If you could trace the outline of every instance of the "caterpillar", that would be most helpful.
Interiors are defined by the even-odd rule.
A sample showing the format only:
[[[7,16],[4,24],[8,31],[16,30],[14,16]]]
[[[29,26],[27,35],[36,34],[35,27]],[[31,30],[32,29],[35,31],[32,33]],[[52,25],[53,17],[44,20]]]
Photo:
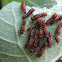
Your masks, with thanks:
[[[33,29],[37,26],[39,25],[42,26],[42,25],[44,21],[44,19],[43,21],[40,17],[33,25],[28,28],[28,31]]]
[[[46,43],[45,41],[42,47],[38,53],[36,55],[37,57],[41,57],[43,54],[47,45],[47,41]]]
[[[27,48],[28,48],[33,45],[34,39],[34,34],[31,30],[30,34],[30,38],[26,45],[24,46]]]
[[[25,15],[26,11],[26,7],[25,9],[26,5],[26,2],[24,1],[23,0],[21,4],[22,6],[22,10],[24,13]]]
[[[56,20],[54,19],[59,15],[55,13],[47,20],[46,25],[47,25],[52,22],[54,21],[52,20]]]
[[[22,34],[24,34],[25,30],[25,28],[26,20],[23,20],[22,26],[20,32]]]
[[[43,30],[42,26],[40,26],[39,31],[39,38],[43,38]]]
[[[58,31],[55,36],[55,39],[58,44],[60,41],[61,40],[57,37],[60,35],[60,32]]]
[[[32,20],[35,20],[39,18],[40,17],[47,16],[47,13],[40,13],[38,14],[37,14],[31,17]]]
[[[49,48],[50,46],[51,48],[52,42],[52,38],[51,40],[52,34],[52,32],[48,32],[47,43]]]
[[[44,38],[48,37],[48,30],[45,22],[44,21],[43,26]]]
[[[33,13],[34,9],[32,7],[26,14],[22,16],[22,19],[25,19],[26,18]]]
[[[38,46],[32,49],[30,49],[30,53],[32,53],[32,54],[36,52],[41,48],[39,47],[43,44],[41,43],[43,42],[39,41]]]
[[[34,42],[33,46],[37,47],[38,41],[38,37],[39,31],[37,29],[35,32],[35,37],[34,35],[35,39],[34,37]]]
[[[62,23],[60,23],[56,29],[56,34],[62,27]]]
[[[60,16],[51,22],[51,24],[55,24],[57,22],[62,20],[62,15]]]

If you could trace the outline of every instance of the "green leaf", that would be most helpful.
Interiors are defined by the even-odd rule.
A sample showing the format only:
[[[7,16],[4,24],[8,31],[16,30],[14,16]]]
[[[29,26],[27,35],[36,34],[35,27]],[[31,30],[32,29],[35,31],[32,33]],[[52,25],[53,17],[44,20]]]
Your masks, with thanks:
[[[45,7],[49,8],[56,4],[56,0],[28,0],[29,2],[36,6],[41,7]]]
[[[34,5],[27,0],[2,0],[2,7],[9,3],[13,1],[20,2],[25,1],[27,5],[32,6]]]
[[[47,20],[52,14],[53,13],[55,12],[59,14],[60,16],[61,12],[62,9],[61,8],[58,10],[57,8],[61,7],[62,7],[62,6],[57,6],[59,5],[54,6],[50,9],[43,8],[33,7],[36,11],[30,16],[30,17],[26,18],[27,23],[26,21],[26,27],[25,34],[21,34],[19,33],[22,25],[23,20],[22,19],[23,14],[24,15],[21,9],[21,3],[19,2],[12,2],[10,3],[4,7],[0,10],[0,59],[4,60],[6,62],[52,62],[57,59],[57,56],[59,58],[61,56],[62,52],[62,37],[61,39],[62,35],[62,34],[59,36],[60,40],[61,40],[59,44],[57,44],[54,38],[55,32],[56,29],[60,22],[56,24],[52,25],[48,25],[47,27],[49,32],[50,30],[52,33],[52,40],[53,44],[52,44],[51,48],[46,48],[46,49],[42,57],[40,58],[36,57],[35,54],[31,54],[28,49],[24,48],[26,47],[24,46],[27,41],[28,41],[29,37],[29,31],[27,30],[29,26],[31,26],[33,24],[31,20],[31,17],[32,15],[37,13],[40,12],[45,12],[46,11],[48,15],[49,16],[42,18],[45,20]],[[27,11],[32,7],[26,6]],[[62,32],[62,28],[60,31]]]

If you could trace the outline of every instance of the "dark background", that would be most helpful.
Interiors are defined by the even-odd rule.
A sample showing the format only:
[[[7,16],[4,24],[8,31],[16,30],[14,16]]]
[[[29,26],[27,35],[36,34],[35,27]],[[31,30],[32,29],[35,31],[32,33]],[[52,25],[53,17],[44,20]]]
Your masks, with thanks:
[[[0,10],[2,6],[1,4],[1,0],[0,1]]]

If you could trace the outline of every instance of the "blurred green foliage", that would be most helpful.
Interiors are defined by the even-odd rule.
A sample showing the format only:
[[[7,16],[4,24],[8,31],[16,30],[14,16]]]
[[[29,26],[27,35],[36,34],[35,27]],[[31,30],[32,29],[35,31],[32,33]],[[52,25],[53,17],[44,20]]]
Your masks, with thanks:
[[[62,60],[60,59],[55,62],[62,62]]]
[[[34,5],[32,4],[27,0],[2,0],[2,8],[4,6],[10,2],[14,1],[19,2],[25,1],[27,5],[32,6]]]

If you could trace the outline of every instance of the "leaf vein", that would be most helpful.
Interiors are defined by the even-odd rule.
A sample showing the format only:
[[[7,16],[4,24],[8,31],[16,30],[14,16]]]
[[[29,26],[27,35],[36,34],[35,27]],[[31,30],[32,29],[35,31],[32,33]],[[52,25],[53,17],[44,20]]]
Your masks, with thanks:
[[[9,56],[20,57],[25,57],[25,55],[20,55],[22,56],[18,55],[15,55],[2,52],[0,52],[0,54],[5,54]]]
[[[14,27],[15,26],[7,22],[0,18],[0,20],[1,20],[7,24],[9,24],[9,25]]]
[[[19,46],[25,55],[28,61],[31,62],[32,62],[28,55],[27,54],[22,46],[21,46],[18,35],[16,25],[16,19],[15,14],[13,10],[13,2],[12,4],[12,11],[15,21],[15,26],[16,34]]]
[[[18,44],[16,42],[9,40],[8,40],[4,38],[0,37],[0,39],[5,40],[5,41],[13,44]]]

